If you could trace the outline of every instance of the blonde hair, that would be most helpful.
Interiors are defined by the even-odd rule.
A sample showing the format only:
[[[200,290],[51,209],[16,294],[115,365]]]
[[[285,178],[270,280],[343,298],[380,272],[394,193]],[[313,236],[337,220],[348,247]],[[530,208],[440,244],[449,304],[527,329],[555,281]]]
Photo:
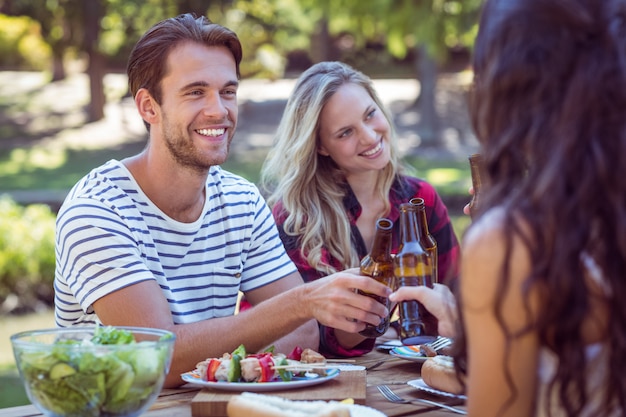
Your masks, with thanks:
[[[332,257],[338,260],[344,269],[358,265],[359,257],[352,243],[350,222],[343,203],[346,192],[347,182],[344,174],[331,158],[318,154],[319,140],[320,116],[322,109],[343,84],[352,83],[364,87],[390,124],[390,162],[379,174],[376,187],[380,199],[385,202],[383,215],[390,210],[389,191],[399,172],[399,165],[394,137],[393,121],[374,90],[371,80],[362,73],[341,62],[322,62],[311,67],[300,76],[288,101],[271,150],[268,154],[261,172],[262,183],[267,190],[272,190],[267,200],[271,207],[280,201],[287,215],[283,228],[286,234],[299,237],[300,252],[312,267],[324,274],[336,272],[335,268],[322,258],[322,248],[326,247]]]

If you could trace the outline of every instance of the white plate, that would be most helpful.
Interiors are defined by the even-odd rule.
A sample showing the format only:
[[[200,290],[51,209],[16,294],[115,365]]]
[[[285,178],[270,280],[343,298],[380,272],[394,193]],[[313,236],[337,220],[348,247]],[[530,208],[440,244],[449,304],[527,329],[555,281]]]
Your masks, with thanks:
[[[388,417],[380,411],[373,408],[361,405],[355,404],[349,404],[350,411],[352,416],[365,417]]]
[[[263,392],[292,389],[320,384],[335,378],[340,374],[340,369],[327,369],[327,376],[307,377],[295,377],[290,381],[286,382],[282,381],[268,382],[228,382],[222,381],[212,382],[202,380],[200,375],[196,370],[185,373],[181,375],[182,379],[186,382],[205,387],[219,390],[243,392],[243,391],[256,392]]]
[[[433,394],[450,398],[454,398],[466,400],[468,398],[464,395],[458,395],[443,391],[435,389],[429,386],[424,382],[422,378],[413,380],[409,381],[408,380],[407,384],[419,390]]]
[[[403,346],[402,342],[399,340],[390,340],[383,343],[378,344],[374,347],[379,350],[384,351],[389,351],[397,347]]]
[[[333,369],[337,369],[341,371],[359,371],[366,370],[366,367],[361,365],[348,364],[338,363],[332,363]]]
[[[419,346],[402,346],[400,347],[395,347],[389,351],[390,355],[404,359],[409,361],[418,362],[424,362],[428,357],[419,352]]]

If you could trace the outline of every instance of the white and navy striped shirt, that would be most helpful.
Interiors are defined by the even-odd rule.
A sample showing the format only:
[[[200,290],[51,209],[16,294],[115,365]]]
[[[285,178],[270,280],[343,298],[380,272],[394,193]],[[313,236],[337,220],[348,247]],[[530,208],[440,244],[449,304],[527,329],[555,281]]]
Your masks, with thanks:
[[[129,172],[119,161],[112,160],[88,174],[70,192],[57,215],[56,236],[55,312],[57,326],[100,323],[91,306],[96,300],[119,289],[147,280],[156,280],[168,302],[175,323],[187,323],[234,314],[238,292],[256,289],[296,271],[281,242],[271,213],[255,185],[216,166],[210,169],[206,187],[206,200],[202,215],[194,223],[182,223],[169,218],[147,198]]]

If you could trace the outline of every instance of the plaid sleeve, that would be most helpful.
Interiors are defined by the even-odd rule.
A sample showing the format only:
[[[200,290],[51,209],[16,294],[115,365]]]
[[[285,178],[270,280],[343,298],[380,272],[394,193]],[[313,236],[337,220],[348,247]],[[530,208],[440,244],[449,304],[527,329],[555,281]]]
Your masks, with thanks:
[[[284,230],[284,224],[285,216],[278,204],[274,208],[274,214],[280,237],[287,253],[296,266],[302,277],[305,282],[310,282],[321,278],[325,276],[322,272],[318,271],[309,265],[306,258],[301,255],[298,237],[289,235]],[[320,353],[328,357],[352,357],[362,355],[371,351],[374,347],[375,339],[366,339],[358,345],[352,348],[348,349],[341,346],[336,337],[334,328],[328,327],[320,324]],[[323,256],[330,257],[326,252]]]
[[[370,338],[366,339],[354,347],[349,349],[342,347],[339,343],[335,335],[335,329],[320,325],[320,353],[327,357],[352,357],[364,355],[373,349],[376,339],[374,338]]]

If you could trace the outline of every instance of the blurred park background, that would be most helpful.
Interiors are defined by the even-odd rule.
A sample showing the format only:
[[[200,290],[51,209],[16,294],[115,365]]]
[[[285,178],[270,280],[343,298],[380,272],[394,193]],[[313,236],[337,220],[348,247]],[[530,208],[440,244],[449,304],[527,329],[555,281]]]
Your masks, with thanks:
[[[147,136],[127,90],[125,68],[127,56],[139,36],[158,20],[190,11],[237,31],[243,44],[242,83],[239,91],[240,119],[229,159],[224,167],[255,182],[293,84],[298,75],[316,61],[341,60],[371,76],[380,95],[393,114],[404,160],[412,173],[433,183],[448,206],[459,238],[470,220],[462,214],[470,181],[467,157],[479,148],[469,122],[466,97],[472,77],[469,63],[482,0],[43,0],[0,0],[0,408],[27,403],[16,373],[8,336],[23,329],[55,326],[52,313],[54,261],[54,222],[56,211],[72,185],[94,167],[112,158],[119,159],[141,151]]]

